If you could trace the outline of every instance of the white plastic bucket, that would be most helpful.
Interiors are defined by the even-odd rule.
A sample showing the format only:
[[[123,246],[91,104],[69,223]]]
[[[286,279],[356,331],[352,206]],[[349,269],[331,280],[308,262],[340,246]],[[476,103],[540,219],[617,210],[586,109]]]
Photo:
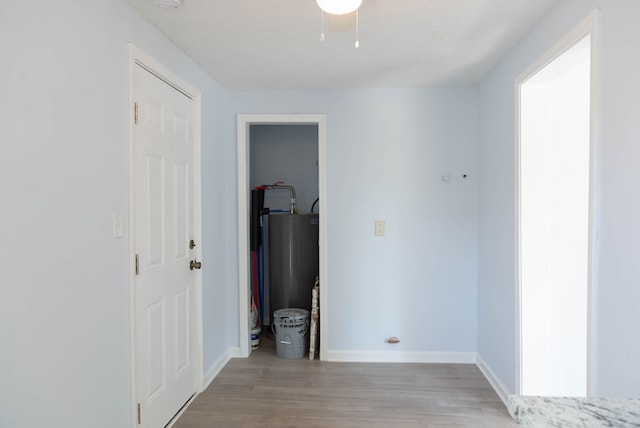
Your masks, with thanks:
[[[298,359],[304,357],[307,349],[307,335],[309,328],[309,311],[304,309],[291,308],[280,309],[275,311],[273,317],[274,319],[272,327],[276,342],[276,353],[278,357],[285,359]]]

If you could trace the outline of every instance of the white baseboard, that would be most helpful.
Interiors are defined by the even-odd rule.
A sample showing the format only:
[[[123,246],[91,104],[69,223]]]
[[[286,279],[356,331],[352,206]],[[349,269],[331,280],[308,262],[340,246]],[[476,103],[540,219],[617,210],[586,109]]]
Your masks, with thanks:
[[[478,367],[487,380],[491,385],[507,409],[509,410],[509,394],[506,387],[504,385],[486,363],[479,354],[477,354],[476,363]]]
[[[336,362],[373,362],[396,363],[439,363],[462,364],[476,364],[476,353],[472,352],[408,352],[386,351],[334,351],[328,350],[326,353],[326,360]]]
[[[203,391],[206,389],[220,372],[224,366],[228,363],[231,358],[236,358],[240,357],[240,347],[229,347],[218,359],[206,372],[204,376],[203,385]]]

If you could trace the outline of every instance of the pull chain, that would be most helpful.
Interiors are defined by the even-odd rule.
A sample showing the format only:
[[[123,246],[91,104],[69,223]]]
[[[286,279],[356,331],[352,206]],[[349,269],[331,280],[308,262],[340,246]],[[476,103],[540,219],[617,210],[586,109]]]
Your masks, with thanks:
[[[356,12],[356,36],[355,47],[356,49],[359,48],[359,9],[357,9]]]
[[[324,41],[325,40],[324,27],[324,10],[321,6],[321,28],[320,41]],[[322,1],[322,5],[323,7],[323,3]]]

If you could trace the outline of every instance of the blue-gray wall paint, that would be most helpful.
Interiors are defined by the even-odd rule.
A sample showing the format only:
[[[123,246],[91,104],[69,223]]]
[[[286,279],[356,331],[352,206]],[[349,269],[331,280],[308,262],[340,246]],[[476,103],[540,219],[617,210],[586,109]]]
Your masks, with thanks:
[[[478,130],[476,89],[472,87],[445,87],[441,88],[357,90],[349,91],[230,92],[228,121],[233,122],[238,113],[323,113],[327,115],[327,169],[328,297],[328,350],[368,352],[391,350],[397,352],[476,352],[477,204],[476,151]],[[386,220],[386,237],[374,237],[373,228],[375,219]],[[383,339],[394,335],[402,340],[392,349]],[[450,180],[445,182],[440,178],[450,173]]]
[[[318,196],[318,127],[314,125],[252,125],[250,131],[250,157],[251,161],[250,176],[250,184],[252,188],[259,185],[272,184],[277,181],[283,181],[287,184],[295,187],[299,213],[307,213]],[[267,191],[265,197],[265,207],[288,210],[290,206],[290,194],[287,190]],[[318,213],[318,204],[314,211]]]
[[[129,45],[131,41],[202,92],[203,219],[205,368],[209,368],[238,339],[228,320],[237,318],[237,307],[227,304],[235,291],[227,272],[236,269],[225,258],[237,239],[233,231],[229,237],[227,224],[235,221],[235,188],[227,177],[235,177],[235,165],[227,160],[235,148],[235,140],[222,141],[225,129],[221,127],[226,93],[199,67],[145,19],[123,1],[106,0],[3,1],[0,16],[0,49],[3,58],[0,73],[0,180],[2,191],[0,242],[0,427],[126,427],[132,424],[129,348],[129,252],[127,234],[121,239],[112,239],[112,213],[120,211],[127,225],[129,194]]]

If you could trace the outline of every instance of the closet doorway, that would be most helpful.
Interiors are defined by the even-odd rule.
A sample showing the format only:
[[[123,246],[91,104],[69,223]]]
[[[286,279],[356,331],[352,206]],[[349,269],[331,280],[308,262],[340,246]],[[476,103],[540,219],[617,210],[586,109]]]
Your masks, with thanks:
[[[320,201],[315,210],[319,213],[319,250],[320,296],[320,359],[325,360],[325,349],[327,331],[326,326],[326,320],[321,313],[327,313],[327,296],[330,292],[326,285],[326,250],[327,246],[326,211],[326,120],[325,115],[288,114],[276,115],[266,114],[238,115],[237,123],[238,149],[238,210],[239,220],[238,225],[239,247],[239,329],[240,355],[247,358],[250,353],[250,341],[251,331],[250,324],[251,286],[250,231],[251,190],[252,186],[251,179],[251,132],[260,129],[264,130],[263,126],[288,126],[309,125],[315,127],[317,135],[318,197]],[[306,210],[310,207],[301,207]]]

